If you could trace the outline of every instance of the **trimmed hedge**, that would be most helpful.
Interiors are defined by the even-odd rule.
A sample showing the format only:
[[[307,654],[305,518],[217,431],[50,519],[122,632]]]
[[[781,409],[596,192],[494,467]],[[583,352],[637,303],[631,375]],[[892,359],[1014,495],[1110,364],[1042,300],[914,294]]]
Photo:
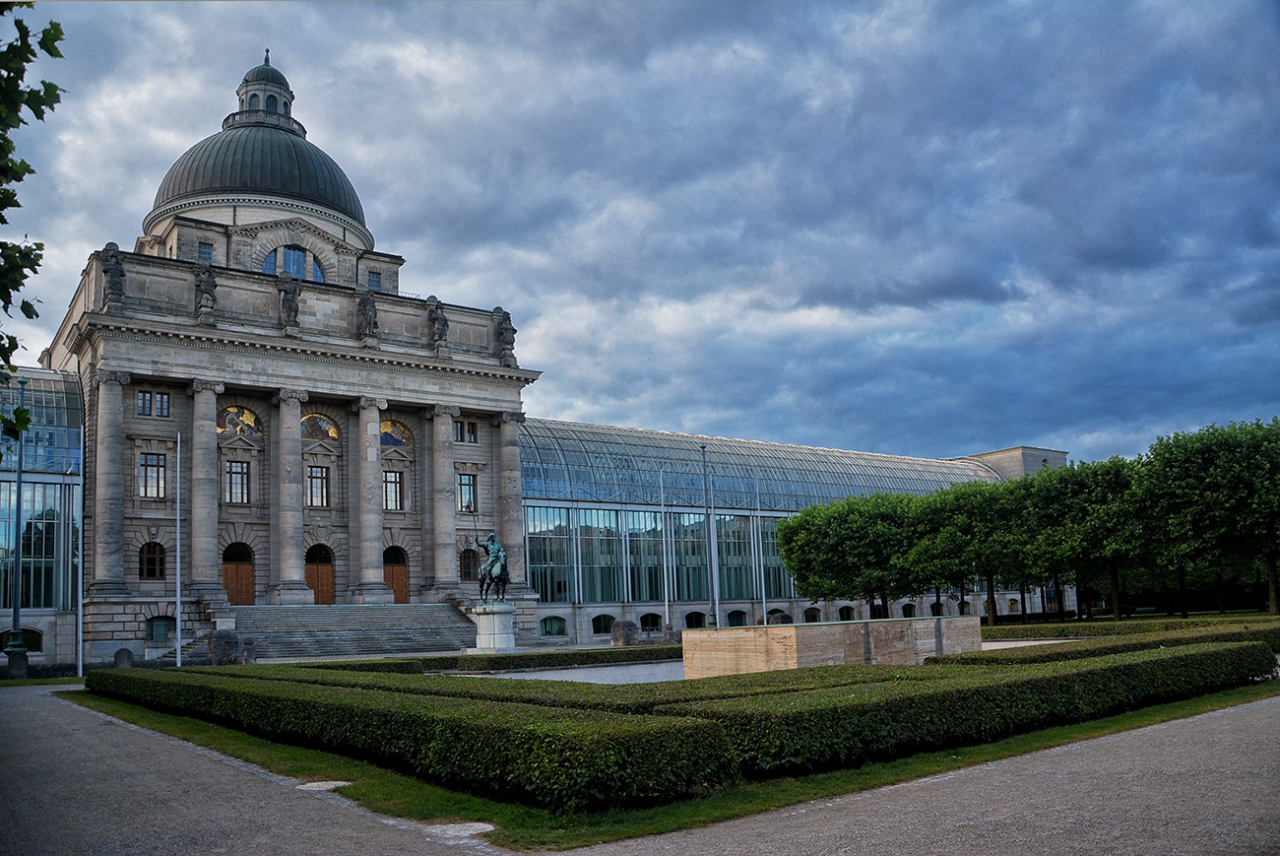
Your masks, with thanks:
[[[131,670],[102,670],[86,676],[89,691],[157,709],[219,722],[271,739],[326,749],[405,767],[423,779],[480,793],[516,798],[563,810],[660,803],[688,797],[720,785],[734,774],[722,726],[714,722],[681,717],[623,716],[597,711],[485,702],[454,698],[218,676],[183,670],[156,673]]]
[[[586,665],[606,665],[623,663],[678,660],[682,658],[682,647],[678,645],[659,645],[607,648],[538,651],[507,654],[480,654],[446,655],[419,658],[311,663],[299,664],[308,668],[347,671],[402,673],[419,673],[431,671],[452,671],[477,672],[528,669],[563,668]]]
[[[928,657],[925,664],[970,665],[1020,665],[1090,658],[1118,653],[1215,642],[1259,641],[1268,645],[1273,654],[1280,654],[1280,622],[1272,622],[1264,626],[1232,625],[1213,627],[1183,629],[1178,631],[1137,634],[1127,634],[1123,636],[1092,638],[1079,641]]]
[[[1081,722],[1149,705],[1222,690],[1275,674],[1276,658],[1264,643],[1252,642],[1199,645],[1115,655],[1089,660],[983,670],[938,681],[886,682],[808,692],[714,700],[665,706],[655,712],[720,721],[725,726],[737,760],[745,774],[758,777],[851,766],[950,746],[981,743],[1055,725]]]
[[[982,627],[981,634],[983,640],[1062,638],[1111,636],[1138,633],[1164,632],[1236,624],[1246,624],[1257,626],[1279,620],[1261,613],[1254,613],[1250,615],[1238,615],[1199,617],[1186,619],[1161,617],[1133,619],[1117,622],[1112,620],[1083,622],[1051,623],[1041,625]]]
[[[645,714],[664,704],[774,693],[785,693],[886,681],[925,681],[943,678],[955,671],[943,666],[927,669],[911,666],[831,666],[716,677],[695,681],[676,681],[626,685],[603,685],[574,682],[439,675],[406,675],[382,673],[342,672],[287,665],[266,665],[247,667],[194,667],[182,671],[226,677],[275,680],[498,702],[609,711],[617,713]]]

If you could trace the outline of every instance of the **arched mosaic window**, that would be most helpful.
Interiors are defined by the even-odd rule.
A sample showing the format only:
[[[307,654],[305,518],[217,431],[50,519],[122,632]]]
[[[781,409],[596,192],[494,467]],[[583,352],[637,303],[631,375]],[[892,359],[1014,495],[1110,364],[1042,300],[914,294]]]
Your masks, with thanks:
[[[382,446],[413,447],[413,435],[409,428],[401,422],[393,420],[383,420],[380,424],[381,442]]]
[[[309,440],[340,440],[340,432],[336,424],[326,416],[314,413],[303,416],[301,420],[302,438]]]
[[[255,412],[246,407],[238,406],[231,406],[222,409],[217,416],[217,433],[221,435],[228,434],[238,436],[261,436],[261,420]]]

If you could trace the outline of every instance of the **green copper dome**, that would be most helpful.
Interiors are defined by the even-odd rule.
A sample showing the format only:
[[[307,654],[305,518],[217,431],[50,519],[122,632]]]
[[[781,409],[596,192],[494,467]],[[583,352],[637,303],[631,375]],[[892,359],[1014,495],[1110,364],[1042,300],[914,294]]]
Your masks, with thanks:
[[[362,205],[352,184],[333,159],[298,133],[265,123],[247,122],[234,125],[196,144],[178,159],[167,173],[158,190],[154,205],[156,209],[173,202],[210,193],[247,193],[275,196],[319,204],[346,215],[363,226],[365,221]]]

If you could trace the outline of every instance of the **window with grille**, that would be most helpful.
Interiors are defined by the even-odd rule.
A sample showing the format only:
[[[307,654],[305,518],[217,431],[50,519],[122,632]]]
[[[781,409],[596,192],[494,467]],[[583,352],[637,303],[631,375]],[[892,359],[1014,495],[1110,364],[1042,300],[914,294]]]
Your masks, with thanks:
[[[312,507],[329,507],[329,500],[330,468],[321,466],[308,466],[306,482],[306,505]]]
[[[383,492],[384,510],[399,511],[404,511],[404,496],[403,473],[398,471],[383,471]]]
[[[146,498],[164,498],[165,492],[166,458],[165,454],[151,453],[141,453],[139,461],[139,495]]]
[[[367,286],[369,291],[380,292],[381,290],[381,276],[380,272],[370,271],[367,277]]]
[[[478,424],[475,422],[455,421],[454,425],[455,433],[454,442],[474,444],[478,443]]]
[[[160,579],[165,577],[165,563],[166,553],[165,548],[160,544],[153,541],[144,545],[139,552],[139,577],[145,579]]]
[[[223,499],[225,503],[238,504],[248,504],[250,500],[250,462],[228,461],[224,465]]]
[[[213,259],[213,244],[205,242],[198,242],[198,260],[202,262],[212,263]]]

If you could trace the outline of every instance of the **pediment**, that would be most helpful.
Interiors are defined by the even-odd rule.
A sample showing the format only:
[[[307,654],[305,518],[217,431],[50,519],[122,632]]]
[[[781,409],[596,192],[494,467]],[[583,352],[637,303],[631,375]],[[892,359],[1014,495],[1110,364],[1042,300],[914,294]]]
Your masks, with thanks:
[[[261,451],[263,447],[261,442],[253,440],[246,436],[241,435],[237,435],[221,441],[219,447],[225,450],[242,450],[256,452]]]
[[[328,441],[320,440],[303,440],[303,451],[307,453],[318,454],[327,454],[337,456],[342,454],[341,444]]]
[[[397,447],[383,447],[380,458],[384,461],[400,461],[410,463],[414,460],[413,456],[410,452],[403,448]]]

